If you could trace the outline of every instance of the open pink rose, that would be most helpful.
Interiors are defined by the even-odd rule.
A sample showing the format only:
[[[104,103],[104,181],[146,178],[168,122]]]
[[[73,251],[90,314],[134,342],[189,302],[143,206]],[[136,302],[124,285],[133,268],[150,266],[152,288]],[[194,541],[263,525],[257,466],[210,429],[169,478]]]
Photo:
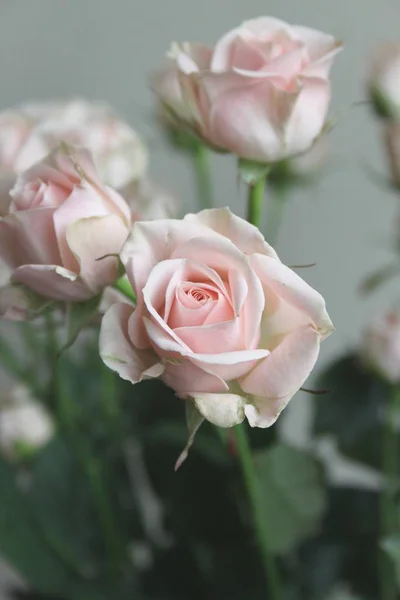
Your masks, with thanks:
[[[215,424],[227,427],[241,422],[246,416],[252,426],[267,427],[274,423],[279,414],[309,375],[317,359],[321,340],[332,332],[332,327],[323,298],[280,260],[258,230],[226,209],[212,209],[189,215],[182,220],[163,220],[136,223],[120,255],[130,282],[137,296],[137,308],[127,303],[115,303],[104,316],[100,336],[100,351],[103,361],[123,378],[135,383],[147,378],[159,377],[182,397],[194,402],[202,415]]]
[[[166,108],[185,126],[192,128],[197,135],[216,148],[231,152],[243,158],[267,163],[277,161],[307,150],[320,134],[324,125],[331,95],[329,72],[340,45],[332,36],[306,27],[292,26],[278,19],[265,17],[248,21],[223,36],[213,48],[187,43],[172,48],[169,62],[164,69],[155,76],[153,86]]]
[[[118,276],[118,254],[129,232],[131,221],[130,209],[120,195],[101,183],[95,170],[90,154],[86,150],[61,147],[44,160],[19,176],[11,193],[12,201],[7,215],[0,219],[0,258],[4,269],[8,269],[10,284],[24,286],[46,298],[63,301],[78,301],[87,299],[99,293],[106,286],[112,283]],[[3,313],[11,314],[14,295],[6,285],[0,289],[0,306]],[[16,310],[21,310],[21,299],[19,294]]]
[[[379,373],[391,383],[400,383],[400,311],[390,311],[375,320],[368,328],[365,333],[362,348],[362,355],[365,362]]]

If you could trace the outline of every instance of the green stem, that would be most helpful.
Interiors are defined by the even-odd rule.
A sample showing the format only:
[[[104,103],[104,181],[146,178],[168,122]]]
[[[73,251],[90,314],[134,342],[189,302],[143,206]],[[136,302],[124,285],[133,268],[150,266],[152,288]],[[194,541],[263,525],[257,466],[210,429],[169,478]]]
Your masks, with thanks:
[[[271,600],[282,600],[282,595],[278,572],[275,560],[269,548],[268,539],[268,524],[262,509],[262,500],[258,484],[256,471],[246,430],[246,424],[241,424],[234,428],[236,444],[242,472],[252,510],[255,530],[262,559],[267,585],[269,592],[268,598]]]
[[[265,230],[265,238],[271,245],[275,245],[278,239],[278,233],[280,229],[283,217],[283,214],[286,201],[286,195],[287,187],[283,185],[273,187],[274,192],[271,196],[267,205],[267,220]]]
[[[384,477],[383,488],[381,494],[381,528],[382,538],[386,537],[396,532],[398,528],[397,523],[397,513],[395,500],[399,466],[398,459],[399,446],[396,425],[397,415],[400,409],[400,388],[394,387],[387,407],[387,411],[383,434],[382,445],[382,470]],[[381,600],[397,600],[396,585],[392,565],[388,557],[381,550],[380,565],[380,570]]]
[[[212,189],[210,173],[210,150],[203,144],[199,143],[194,154],[194,159],[195,163],[199,206],[203,209],[208,208],[212,208],[213,204]]]
[[[249,185],[249,190],[247,212],[247,221],[259,227],[261,220],[262,209],[265,199],[266,177],[262,177],[255,183]]]

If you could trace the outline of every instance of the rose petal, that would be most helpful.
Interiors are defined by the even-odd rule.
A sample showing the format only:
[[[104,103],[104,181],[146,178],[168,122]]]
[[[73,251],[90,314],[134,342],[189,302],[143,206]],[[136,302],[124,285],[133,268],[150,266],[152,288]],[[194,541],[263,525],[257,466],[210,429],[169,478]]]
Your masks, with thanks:
[[[111,369],[117,372],[122,378],[135,383],[139,382],[145,377],[146,372],[148,377],[152,375],[152,369],[156,377],[162,374],[163,369],[158,367],[159,361],[156,355],[150,351],[141,351],[133,347],[128,337],[128,321],[134,309],[131,305],[123,303],[115,304],[107,311],[102,320],[99,343],[100,355],[104,363]]]
[[[60,256],[57,249],[57,243],[54,231],[53,222],[54,208],[39,208],[26,211],[21,211],[10,214],[0,220],[0,254],[3,260],[11,267],[16,267],[28,263],[39,263],[56,264],[61,262]]]
[[[207,372],[187,360],[179,364],[165,362],[165,370],[162,379],[168,386],[175,390],[177,394],[183,397],[188,396],[190,392],[197,393],[201,393],[205,392],[216,393],[229,391],[228,385],[219,377],[213,374]]]
[[[187,214],[182,221],[203,225],[222,235],[227,238],[245,254],[250,255],[254,253],[264,254],[273,258],[278,258],[275,251],[265,240],[258,228],[232,213],[228,207],[215,209],[206,209],[196,214]]]
[[[245,416],[244,408],[245,406],[245,400],[240,396],[232,394],[201,393],[203,394],[193,394],[193,399],[198,410],[205,419],[217,426],[227,428],[240,424],[244,420]]]
[[[93,293],[75,273],[57,265],[41,265],[27,264],[17,268],[14,272],[12,278],[13,282],[25,285],[42,296],[55,300],[66,301],[83,301],[93,296]]]
[[[302,82],[302,89],[293,107],[290,116],[285,125],[284,139],[289,154],[295,154],[300,153],[309,149],[317,137],[321,134],[325,121],[331,96],[330,82],[326,79],[314,77],[305,77]]]
[[[66,237],[69,248],[79,263],[81,277],[93,291],[98,291],[114,282],[118,276],[119,263],[118,254],[128,234],[128,229],[120,217],[116,215],[86,218],[76,221],[68,226],[66,232]]]
[[[275,294],[294,306],[307,315],[318,330],[322,338],[327,337],[333,330],[333,326],[326,310],[325,302],[322,296],[293,271],[281,263],[260,254],[255,254],[250,259],[251,265],[263,284],[271,288]]]
[[[312,327],[302,327],[288,334],[269,356],[261,362],[245,377],[239,382],[244,392],[255,396],[254,407],[246,407],[246,413],[252,426],[269,427],[278,417],[280,412],[299,389],[312,371],[318,357],[321,337]]]

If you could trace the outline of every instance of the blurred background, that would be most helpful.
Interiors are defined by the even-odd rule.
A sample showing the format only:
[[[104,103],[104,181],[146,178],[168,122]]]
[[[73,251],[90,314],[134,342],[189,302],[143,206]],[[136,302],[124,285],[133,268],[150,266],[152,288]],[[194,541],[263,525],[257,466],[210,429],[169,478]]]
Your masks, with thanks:
[[[321,365],[358,340],[360,332],[378,310],[397,300],[396,280],[367,299],[361,301],[357,288],[361,278],[389,260],[388,234],[396,225],[394,218],[398,199],[395,194],[378,188],[365,174],[367,165],[385,173],[379,126],[367,105],[359,104],[365,99],[364,80],[373,47],[381,41],[399,39],[400,6],[396,0],[369,3],[364,0],[301,0],[271,0],[267,3],[261,0],[203,0],[199,2],[179,0],[67,0],[0,0],[0,45],[1,109],[32,99],[75,96],[108,101],[143,136],[151,151],[150,169],[153,175],[181,200],[183,206],[195,209],[191,165],[183,156],[170,150],[159,133],[153,112],[155,103],[148,85],[148,74],[159,66],[172,41],[195,40],[212,44],[220,35],[246,19],[267,13],[285,20],[327,31],[344,41],[345,50],[337,59],[333,72],[333,99],[331,114],[339,121],[329,137],[330,161],[323,178],[315,187],[295,193],[288,206],[277,249],[286,264],[317,263],[316,267],[302,273],[309,283],[318,289],[326,298],[336,331],[322,347]],[[220,206],[229,204],[240,215],[244,215],[244,199],[236,184],[235,163],[234,158],[216,156],[213,166],[217,201]],[[296,398],[284,425],[289,433],[300,440],[305,434],[308,399],[301,392]]]

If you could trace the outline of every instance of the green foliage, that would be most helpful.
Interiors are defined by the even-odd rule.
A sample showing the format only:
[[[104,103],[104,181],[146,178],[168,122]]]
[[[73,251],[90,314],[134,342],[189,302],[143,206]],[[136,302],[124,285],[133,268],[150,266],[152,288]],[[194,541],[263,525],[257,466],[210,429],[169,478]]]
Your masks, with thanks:
[[[278,554],[286,553],[296,547],[302,539],[315,532],[319,527],[326,505],[326,496],[323,483],[323,477],[321,466],[313,456],[298,449],[282,444],[277,444],[270,449],[256,455],[256,464],[260,477],[261,488],[264,500],[264,508],[271,549]]]
[[[362,462],[374,467],[380,467],[381,459],[381,453],[379,441],[381,439],[385,408],[389,398],[390,386],[376,375],[363,367],[357,357],[352,354],[341,358],[327,368],[325,372],[318,378],[317,387],[329,390],[326,394],[315,399],[315,411],[314,431],[317,435],[326,434],[333,434],[342,453],[351,458]]]

